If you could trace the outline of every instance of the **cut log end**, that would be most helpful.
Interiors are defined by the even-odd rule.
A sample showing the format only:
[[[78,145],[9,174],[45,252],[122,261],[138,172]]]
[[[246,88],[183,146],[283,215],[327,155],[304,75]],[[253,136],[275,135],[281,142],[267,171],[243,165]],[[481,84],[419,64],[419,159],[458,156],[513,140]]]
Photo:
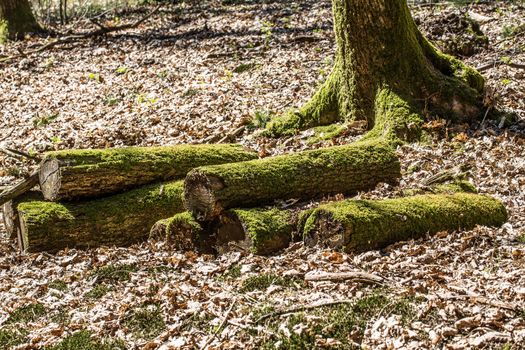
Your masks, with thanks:
[[[220,203],[215,196],[214,191],[219,190],[225,186],[219,178],[211,176],[203,176],[197,169],[188,174],[185,181],[185,204],[188,210],[194,215],[197,220],[204,221],[210,221],[221,213],[222,209]]]
[[[44,160],[41,164],[39,175],[40,188],[45,199],[50,201],[54,201],[58,199],[59,191],[61,187],[61,172],[60,167],[59,160],[53,158],[49,158]]]
[[[222,254],[233,251],[238,251],[249,252],[253,246],[253,242],[250,236],[246,232],[246,228],[242,223],[238,216],[232,213],[226,213],[220,217],[218,228],[216,228],[216,235],[215,250],[220,254]]]

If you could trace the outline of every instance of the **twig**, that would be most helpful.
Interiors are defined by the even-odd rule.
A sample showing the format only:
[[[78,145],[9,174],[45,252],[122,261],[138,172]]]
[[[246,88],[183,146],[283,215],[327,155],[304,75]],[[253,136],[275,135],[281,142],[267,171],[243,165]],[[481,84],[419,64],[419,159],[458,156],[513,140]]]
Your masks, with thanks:
[[[351,280],[357,282],[372,284],[377,284],[381,285],[384,284],[384,278],[379,276],[363,272],[343,272],[341,273],[333,273],[311,274],[306,274],[304,278],[306,282],[307,281],[315,282],[320,281],[342,281]]]
[[[507,62],[500,60],[494,60],[489,62],[488,62],[481,65],[477,67],[476,68],[477,71],[482,72],[492,68],[494,68],[501,65],[506,65],[513,68],[520,69],[525,69],[525,64],[520,64],[511,62]]]
[[[0,148],[0,152],[12,157],[17,158],[27,158],[33,160],[39,161],[40,159],[38,156],[34,156],[29,154],[29,153],[9,148]]]
[[[316,303],[309,305],[303,305],[292,307],[285,309],[266,314],[257,319],[254,323],[257,324],[269,318],[273,318],[279,316],[292,313],[309,310],[322,307],[343,304],[351,304],[355,302],[354,300],[350,299],[344,299],[342,300],[331,301],[325,302]]]
[[[201,350],[205,350],[211,342],[212,342],[222,329],[226,323],[227,323],[234,306],[235,306],[237,299],[236,297],[231,304],[224,318],[219,326],[215,331],[211,337],[209,337],[205,344],[201,347]]]
[[[232,132],[228,134],[218,141],[218,143],[223,143],[229,141],[234,137],[236,137],[243,133],[246,128],[246,125],[244,125],[239,127]]]
[[[48,43],[28,52],[18,54],[1,58],[0,59],[0,63],[10,61],[17,58],[22,57],[41,52],[54,47],[61,44],[70,43],[75,41],[103,35],[113,32],[120,31],[133,28],[138,26],[148,19],[153,15],[160,9],[161,5],[159,4],[150,12],[135,22],[112,27],[105,27],[99,24],[98,25],[100,28],[97,30],[82,34],[78,34],[64,37]]]
[[[37,185],[39,181],[38,170],[33,173],[27,178],[21,181],[15,185],[3,191],[0,195],[0,205],[3,205],[11,200],[16,198],[32,189],[36,185]]]

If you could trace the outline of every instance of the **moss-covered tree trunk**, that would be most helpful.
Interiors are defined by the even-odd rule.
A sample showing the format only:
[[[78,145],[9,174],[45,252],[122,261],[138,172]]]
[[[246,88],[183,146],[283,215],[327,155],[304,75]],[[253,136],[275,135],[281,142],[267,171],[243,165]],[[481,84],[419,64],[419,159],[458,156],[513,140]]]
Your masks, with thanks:
[[[222,145],[186,145],[151,147],[133,147],[109,149],[66,150],[47,153],[40,167],[39,176],[40,187],[46,200],[73,200],[98,197],[124,191],[128,189],[153,182],[184,178],[189,171],[195,167],[252,160],[257,158],[257,153],[244,149],[241,145],[229,144]]]
[[[343,193],[350,194],[374,188],[379,182],[394,183],[400,178],[400,166],[399,161],[392,147],[384,142],[375,140],[370,140],[349,145],[332,147],[237,163],[200,167],[189,172],[185,180],[185,203],[188,210],[199,220],[209,221],[219,216],[224,209],[240,207],[254,207],[281,199],[309,199],[320,196]]]
[[[336,249],[342,249],[348,252],[355,251],[361,251],[384,248],[390,244],[401,241],[420,238],[429,233],[466,229],[471,229],[477,225],[494,226],[501,226],[507,219],[507,211],[501,202],[493,198],[471,193],[448,194],[422,195],[403,198],[379,200],[349,200],[325,204],[312,211],[305,223],[303,231],[305,243],[310,246],[317,244]]]
[[[33,32],[37,32],[41,31],[41,28],[36,21],[30,6],[29,0],[0,0],[0,37],[7,37],[11,39],[22,39],[26,33]]]
[[[339,120],[366,120],[371,130],[370,136],[384,136],[396,141],[418,139],[420,131],[420,126],[428,114],[437,113],[443,116],[468,121],[479,116],[484,81],[480,74],[451,56],[443,54],[424,38],[417,28],[410,14],[406,0],[333,0],[333,10],[337,49],[333,71],[325,83],[302,109],[275,119],[269,126],[269,132],[277,136],[312,126],[332,123]]]
[[[34,201],[22,202],[17,207],[20,223],[20,228],[23,244],[22,249],[30,252],[41,251],[49,251],[53,252],[67,247],[74,248],[86,248],[107,245],[124,246],[143,241],[148,238],[151,227],[159,220],[184,211],[183,200],[183,180],[169,183],[150,185],[107,197],[88,201],[65,203]]]

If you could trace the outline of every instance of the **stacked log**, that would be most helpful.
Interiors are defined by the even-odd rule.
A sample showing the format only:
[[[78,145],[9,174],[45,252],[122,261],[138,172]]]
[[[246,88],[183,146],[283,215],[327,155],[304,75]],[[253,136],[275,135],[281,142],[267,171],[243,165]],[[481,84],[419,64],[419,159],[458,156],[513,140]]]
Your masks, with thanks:
[[[257,153],[246,150],[241,145],[226,144],[224,145],[184,145],[157,147],[133,147],[113,149],[77,150],[70,150],[51,152],[47,153],[41,164],[39,175],[40,187],[45,199],[51,201],[66,201],[100,197],[125,191],[125,190],[150,183],[184,178],[191,169],[199,166],[239,162],[257,158]]]
[[[347,252],[357,252],[383,248],[392,243],[420,238],[428,234],[432,234],[442,231],[467,230],[473,228],[477,225],[494,226],[501,226],[507,219],[507,211],[501,202],[491,197],[469,193],[455,193],[451,194],[420,195],[401,198],[380,200],[349,200],[325,204],[314,210],[307,219],[304,226],[304,240],[306,245],[310,246],[319,245],[335,249],[341,249]]]
[[[190,171],[185,180],[185,202],[188,209],[200,221],[209,221],[219,216],[224,209],[257,206],[270,203],[279,199],[309,199],[325,195],[340,194],[351,194],[371,189],[381,182],[394,183],[400,178],[400,163],[394,151],[389,144],[378,141],[367,141],[343,146],[339,146],[231,164],[200,167]]]

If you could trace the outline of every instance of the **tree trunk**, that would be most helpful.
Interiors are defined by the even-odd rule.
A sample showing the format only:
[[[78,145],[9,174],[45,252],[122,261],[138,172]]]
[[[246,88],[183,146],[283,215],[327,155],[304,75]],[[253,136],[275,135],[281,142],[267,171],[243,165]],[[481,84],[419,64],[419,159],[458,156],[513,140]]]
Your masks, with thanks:
[[[358,191],[371,189],[381,182],[394,183],[400,176],[400,165],[397,157],[391,147],[379,141],[368,141],[345,146],[340,146],[238,163],[196,168],[187,175],[185,182],[185,203],[188,209],[200,221],[210,221],[221,213],[223,209],[254,206],[270,203],[275,200],[292,198],[307,199],[318,196],[342,193],[354,193]]]
[[[332,123],[339,120],[367,120],[371,130],[369,137],[383,136],[395,142],[419,139],[422,124],[426,116],[431,112],[456,120],[468,121],[480,116],[481,97],[485,82],[480,74],[451,56],[443,54],[424,38],[417,28],[410,14],[406,0],[333,0],[334,27],[336,36],[337,49],[333,71],[326,82],[306,105],[299,111],[287,114],[272,121],[267,129],[269,133],[277,136],[292,133],[300,129]]]
[[[20,219],[20,225],[23,241],[22,249],[30,252],[41,251],[57,251],[66,247],[77,248],[96,247],[102,245],[124,246],[143,241],[147,239],[151,228],[159,219],[171,216],[179,212],[184,211],[182,198],[183,188],[183,180],[161,184],[155,184],[136,189],[120,194],[90,201],[70,203],[56,203],[37,201],[21,203],[18,207]]]
[[[428,233],[432,234],[442,231],[449,231],[473,228],[477,225],[500,226],[507,220],[507,214],[505,208],[498,200],[485,196],[469,193],[422,195],[395,199],[377,200],[350,200],[322,205],[313,211],[307,220],[304,227],[304,240],[306,245],[312,246],[317,244],[335,249],[342,249],[347,252],[357,252],[383,248],[390,244],[401,241],[424,237]]]
[[[180,145],[161,147],[134,147],[115,149],[89,150],[68,150],[47,153],[42,163],[39,176],[41,189],[45,199],[52,201],[91,198],[121,192],[127,189],[153,182],[184,178],[189,171],[198,166],[218,164],[251,160],[257,158],[257,153],[245,150],[241,145]]]
[[[0,42],[2,37],[7,37],[11,39],[22,39],[26,33],[41,31],[41,28],[36,21],[30,6],[29,0],[0,0]]]
[[[222,213],[214,230],[215,242],[215,248],[219,254],[234,250],[244,250],[259,255],[269,255],[277,252],[287,247],[292,240],[292,234],[296,228],[294,216],[291,211],[275,209],[256,209],[233,209]]]

